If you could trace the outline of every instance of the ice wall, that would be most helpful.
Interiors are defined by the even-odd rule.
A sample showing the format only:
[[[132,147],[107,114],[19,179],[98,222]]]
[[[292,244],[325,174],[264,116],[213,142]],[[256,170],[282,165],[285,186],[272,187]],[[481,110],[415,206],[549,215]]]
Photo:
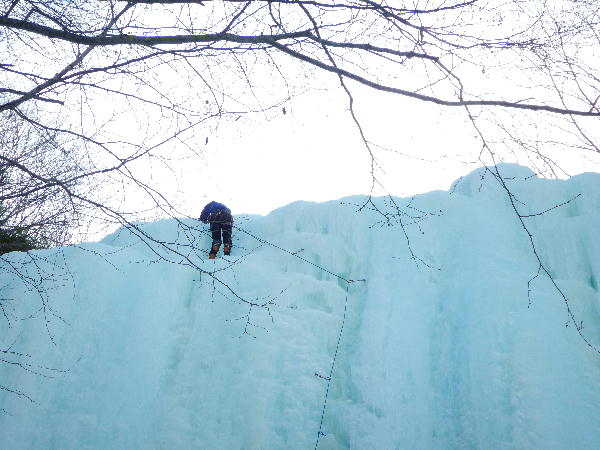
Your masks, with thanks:
[[[513,195],[512,202],[489,171],[479,170],[459,180],[448,192],[434,192],[409,199],[376,199],[370,205],[360,196],[322,204],[297,202],[265,216],[237,216],[232,258],[207,261],[210,238],[194,220],[166,221],[141,225],[141,230],[175,250],[169,253],[158,245],[146,246],[124,229],[96,243],[37,253],[34,262],[25,254],[13,254],[3,263],[0,279],[5,316],[0,315],[0,387],[0,449],[301,449],[318,448],[389,449],[597,449],[600,438],[600,354],[585,343],[567,314],[567,302],[589,344],[600,348],[599,286],[600,272],[600,174],[585,174],[563,181],[538,179],[523,167],[503,165],[498,167]],[[539,268],[531,242],[512,205],[530,231],[537,254],[565,297]],[[269,307],[249,306],[237,297]],[[327,381],[337,351],[333,376]]]

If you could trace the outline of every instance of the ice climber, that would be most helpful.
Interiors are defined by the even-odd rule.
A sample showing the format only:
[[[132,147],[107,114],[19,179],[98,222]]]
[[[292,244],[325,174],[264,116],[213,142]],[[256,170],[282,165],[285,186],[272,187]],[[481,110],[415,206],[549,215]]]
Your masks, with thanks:
[[[223,204],[217,202],[211,201],[202,210],[199,220],[205,223],[210,223],[210,228],[212,235],[212,244],[208,259],[215,259],[217,253],[223,241],[224,247],[223,251],[224,255],[230,255],[232,243],[231,234],[232,236],[232,225],[233,219],[230,209]]]

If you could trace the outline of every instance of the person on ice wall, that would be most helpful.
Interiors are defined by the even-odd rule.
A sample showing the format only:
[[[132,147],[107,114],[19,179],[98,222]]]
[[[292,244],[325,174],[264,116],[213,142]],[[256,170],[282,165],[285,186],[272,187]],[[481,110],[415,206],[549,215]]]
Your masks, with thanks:
[[[223,255],[230,255],[232,243],[231,239],[233,218],[230,209],[218,202],[211,201],[202,210],[199,220],[204,223],[210,223],[210,230],[212,234],[212,244],[208,259],[215,259],[217,253],[222,241],[224,244]]]

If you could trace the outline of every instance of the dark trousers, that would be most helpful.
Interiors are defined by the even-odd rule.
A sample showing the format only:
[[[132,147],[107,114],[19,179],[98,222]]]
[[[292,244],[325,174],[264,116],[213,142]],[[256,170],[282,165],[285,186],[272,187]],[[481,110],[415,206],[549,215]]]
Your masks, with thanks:
[[[222,241],[225,245],[232,246],[232,237],[231,239],[232,231],[232,224],[229,222],[210,222],[210,230],[212,234],[213,245],[217,244],[220,246]],[[220,239],[222,235],[222,240]]]

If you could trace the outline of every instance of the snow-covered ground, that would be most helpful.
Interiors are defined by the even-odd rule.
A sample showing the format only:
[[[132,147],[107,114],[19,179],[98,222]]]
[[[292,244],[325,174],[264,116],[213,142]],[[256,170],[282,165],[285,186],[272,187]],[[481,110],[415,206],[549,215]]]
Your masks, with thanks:
[[[296,202],[264,216],[236,216],[232,257],[209,262],[205,254],[211,241],[203,225],[190,219],[142,224],[139,230],[166,245],[146,245],[124,229],[97,243],[27,254],[13,253],[1,263],[0,281],[0,449],[313,449],[544,449],[600,449],[600,259],[600,174],[583,174],[565,181],[537,179],[524,167],[500,165],[500,171],[514,196],[512,202],[530,231],[542,271],[528,235],[501,185],[482,169],[465,176],[447,192],[436,191],[409,199],[377,199],[360,210],[362,196],[324,203]]]

